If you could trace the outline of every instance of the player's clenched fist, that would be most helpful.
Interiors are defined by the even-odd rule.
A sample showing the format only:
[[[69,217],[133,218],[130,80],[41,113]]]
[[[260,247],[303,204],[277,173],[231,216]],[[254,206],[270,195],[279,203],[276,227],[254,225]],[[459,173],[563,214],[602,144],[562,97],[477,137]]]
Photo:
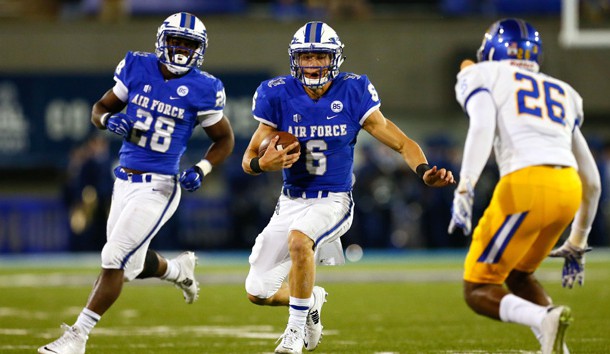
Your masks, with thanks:
[[[182,187],[188,191],[192,192],[200,188],[202,183],[202,179],[203,173],[199,167],[195,165],[182,172],[180,176],[179,181]]]
[[[131,117],[126,114],[122,113],[117,113],[113,114],[107,113],[101,119],[103,125],[110,131],[124,138],[128,138],[134,125],[134,121]]]

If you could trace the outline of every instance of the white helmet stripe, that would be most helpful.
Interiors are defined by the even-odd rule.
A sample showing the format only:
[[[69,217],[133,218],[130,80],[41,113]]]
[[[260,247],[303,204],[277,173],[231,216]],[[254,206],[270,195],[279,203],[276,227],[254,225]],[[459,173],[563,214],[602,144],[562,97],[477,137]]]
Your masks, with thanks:
[[[526,23],[522,20],[517,20],[518,25],[519,25],[521,36],[523,38],[528,38],[529,36],[527,27]]]

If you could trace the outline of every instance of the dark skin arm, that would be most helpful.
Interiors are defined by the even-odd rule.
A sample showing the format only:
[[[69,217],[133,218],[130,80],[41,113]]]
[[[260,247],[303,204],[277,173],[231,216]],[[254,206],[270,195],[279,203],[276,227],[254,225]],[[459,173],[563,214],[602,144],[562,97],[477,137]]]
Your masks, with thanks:
[[[106,129],[106,127],[102,125],[101,118],[102,115],[109,112],[112,113],[116,113],[122,111],[127,104],[119,99],[110,88],[97,102],[93,104],[91,115],[91,123],[99,129]]]
[[[221,120],[214,125],[204,128],[205,132],[212,141],[213,142],[209,148],[204,158],[208,160],[213,166],[217,166],[229,157],[233,150],[234,146],[234,133],[227,117],[223,116]]]

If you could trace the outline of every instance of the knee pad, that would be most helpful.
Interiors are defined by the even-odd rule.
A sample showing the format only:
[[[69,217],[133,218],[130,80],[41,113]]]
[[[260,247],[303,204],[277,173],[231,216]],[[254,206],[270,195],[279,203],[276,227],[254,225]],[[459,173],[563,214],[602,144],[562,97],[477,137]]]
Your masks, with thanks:
[[[118,244],[109,242],[105,244],[102,250],[101,255],[102,268],[109,269],[124,269],[124,261],[126,254],[125,250],[121,248]]]
[[[144,265],[144,268],[141,273],[136,276],[137,279],[142,279],[147,278],[154,277],[158,271],[159,265],[158,253],[154,251],[149,249],[146,254]]]
[[[143,248],[135,251],[121,247],[119,243],[114,242],[110,242],[105,244],[101,254],[102,262],[102,268],[109,269],[120,269],[124,270],[124,281],[129,282],[136,278],[137,275],[141,273],[144,267],[145,259],[145,252]]]
[[[246,293],[257,298],[268,298],[268,292],[266,291],[264,283],[255,277],[250,274],[246,277],[245,285]]]

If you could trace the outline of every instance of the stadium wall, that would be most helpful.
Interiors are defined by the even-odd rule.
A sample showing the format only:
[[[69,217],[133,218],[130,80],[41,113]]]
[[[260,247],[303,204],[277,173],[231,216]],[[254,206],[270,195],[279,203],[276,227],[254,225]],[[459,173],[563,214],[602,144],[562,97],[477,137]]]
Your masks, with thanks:
[[[344,70],[367,74],[380,93],[386,111],[399,112],[422,112],[438,114],[439,119],[459,110],[453,95],[454,80],[460,60],[467,57],[473,58],[483,33],[494,19],[487,18],[470,19],[428,19],[392,20],[374,19],[363,21],[329,21],[346,44]],[[119,23],[103,23],[95,21],[51,22],[3,20],[0,24],[0,41],[6,53],[0,61],[0,73],[81,72],[110,74],[127,50],[153,51],[156,29],[162,18],[147,17]],[[208,72],[245,71],[271,72],[275,75],[288,73],[287,45],[293,33],[302,23],[235,17],[203,17],[209,33],[209,46],[204,67]],[[530,19],[543,34],[544,52],[543,71],[560,77],[571,84],[583,95],[587,112],[600,115],[610,112],[610,101],[606,98],[610,89],[610,49],[564,49],[559,46],[558,37],[560,27],[559,18],[534,18]]]

